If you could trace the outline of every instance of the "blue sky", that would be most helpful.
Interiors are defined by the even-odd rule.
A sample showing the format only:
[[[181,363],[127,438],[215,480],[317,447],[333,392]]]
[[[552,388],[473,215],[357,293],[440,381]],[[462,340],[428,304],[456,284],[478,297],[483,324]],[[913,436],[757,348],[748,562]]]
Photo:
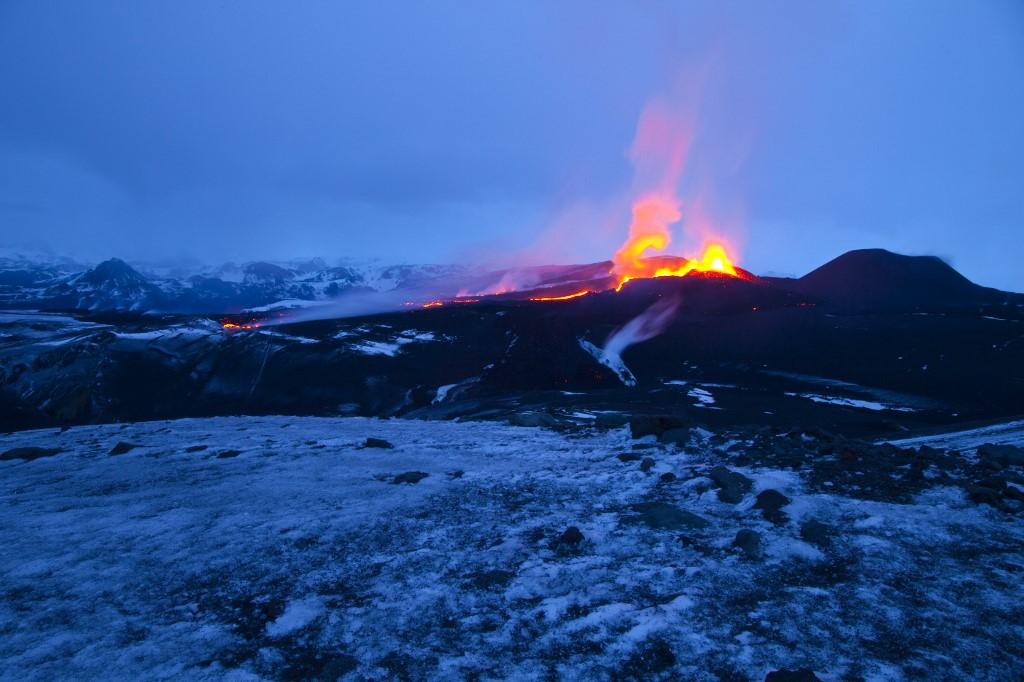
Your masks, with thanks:
[[[691,148],[679,183],[684,203],[699,196],[703,210],[740,251],[740,262],[751,270],[801,274],[850,248],[880,246],[907,253],[937,253],[979,283],[1024,291],[1024,5],[1014,1],[794,2],[312,2],[7,2],[0,7],[0,245],[51,250],[86,257],[237,259],[346,256],[434,262],[468,259],[561,262],[607,259],[626,235],[631,202],[641,190],[628,154],[641,115],[654,101],[693,119]]]

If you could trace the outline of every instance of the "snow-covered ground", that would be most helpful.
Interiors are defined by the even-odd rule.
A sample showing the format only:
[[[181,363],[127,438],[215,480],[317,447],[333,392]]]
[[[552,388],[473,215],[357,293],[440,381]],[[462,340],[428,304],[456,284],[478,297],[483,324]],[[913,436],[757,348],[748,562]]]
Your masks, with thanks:
[[[0,641],[0,679],[549,679],[667,678],[692,680],[761,679],[772,669],[810,667],[823,679],[1017,679],[1023,669],[1024,531],[1019,516],[969,502],[960,488],[935,483],[904,504],[825,493],[799,470],[732,463],[753,485],[737,505],[720,501],[706,474],[726,456],[702,433],[686,448],[630,440],[625,430],[562,433],[499,424],[273,417],[187,420],[24,432],[4,436],[0,450],[25,447],[59,448],[57,456],[0,462]],[[770,523],[753,507],[756,494],[775,489],[791,499],[784,522]],[[731,546],[741,528],[761,533],[764,556],[752,560]],[[813,518],[835,530],[828,545],[801,540],[800,526]],[[367,437],[386,439],[394,448],[361,447]],[[137,446],[122,455],[108,454],[120,441]],[[743,442],[718,445],[742,453]]]

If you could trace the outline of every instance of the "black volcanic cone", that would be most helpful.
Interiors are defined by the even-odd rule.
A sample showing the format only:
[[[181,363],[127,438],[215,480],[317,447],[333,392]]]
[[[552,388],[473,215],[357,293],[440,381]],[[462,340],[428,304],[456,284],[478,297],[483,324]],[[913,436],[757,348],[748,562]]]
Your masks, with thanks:
[[[879,249],[865,249],[847,252],[797,280],[783,286],[823,301],[829,308],[854,312],[882,312],[924,310],[941,310],[965,306],[1002,303],[1015,295],[976,285],[939,258],[932,256],[906,256]]]

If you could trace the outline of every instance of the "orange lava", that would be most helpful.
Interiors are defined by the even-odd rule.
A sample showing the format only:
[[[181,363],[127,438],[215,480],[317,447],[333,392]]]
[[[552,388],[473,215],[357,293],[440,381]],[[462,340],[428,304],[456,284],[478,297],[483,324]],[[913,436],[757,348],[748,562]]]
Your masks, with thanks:
[[[560,301],[578,298],[591,293],[591,290],[587,289],[567,295],[546,297],[533,297],[528,300],[535,301]]]
[[[439,300],[435,300],[424,304],[420,307],[424,308],[428,308],[439,307],[444,305],[444,301]]]

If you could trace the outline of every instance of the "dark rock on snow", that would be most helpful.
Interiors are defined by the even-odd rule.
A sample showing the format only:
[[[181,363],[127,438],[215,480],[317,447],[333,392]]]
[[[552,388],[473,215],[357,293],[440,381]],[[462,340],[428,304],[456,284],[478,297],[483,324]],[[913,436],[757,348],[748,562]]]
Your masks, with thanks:
[[[362,446],[363,448],[378,449],[392,449],[394,446],[388,441],[384,439],[372,437],[367,437]]]
[[[216,457],[220,459],[234,458],[240,455],[241,451],[233,449],[227,449],[221,451],[217,453]]]
[[[191,453],[200,452],[208,449],[208,445],[193,445],[195,446],[190,446],[185,449],[185,453]]]
[[[773,489],[768,489],[758,494],[754,508],[762,511],[764,518],[775,523],[780,523],[784,521],[786,517],[785,513],[780,510],[791,502],[790,499],[778,491]]]
[[[563,546],[577,546],[585,540],[585,537],[577,526],[570,526],[561,534],[556,543]]]
[[[738,503],[752,488],[752,481],[748,478],[723,466],[715,466],[708,475],[718,487],[718,497],[720,501],[732,504]]]
[[[416,471],[410,471],[399,474],[394,477],[391,482],[393,484],[416,484],[423,479],[428,477],[428,473]]]
[[[637,513],[624,518],[627,522],[642,523],[654,529],[674,530],[693,529],[708,527],[709,522],[701,517],[664,502],[645,502],[632,505],[632,510]]]
[[[58,454],[62,450],[55,448],[23,447],[8,450],[0,455],[0,459],[5,461],[9,460],[20,459],[28,461],[51,456]]]
[[[640,467],[641,471],[645,472],[649,472],[655,465],[655,460],[650,457],[646,457],[640,462]]]
[[[686,422],[680,418],[666,415],[638,415],[631,418],[629,422],[630,431],[633,438],[640,438],[651,435],[659,437],[666,432],[671,430],[680,429],[686,425]]]
[[[1024,466],[1024,448],[1011,445],[984,444],[978,448],[977,452],[978,456],[981,461],[1000,466]]]
[[[820,547],[827,546],[831,541],[834,531],[832,527],[822,522],[815,520],[809,520],[800,525],[800,535],[803,540]]]
[[[124,441],[120,441],[109,451],[109,455],[114,456],[124,454],[140,446],[140,445]]]
[[[741,529],[736,535],[732,544],[741,550],[748,559],[755,560],[760,559],[763,554],[761,533],[748,529]]]

